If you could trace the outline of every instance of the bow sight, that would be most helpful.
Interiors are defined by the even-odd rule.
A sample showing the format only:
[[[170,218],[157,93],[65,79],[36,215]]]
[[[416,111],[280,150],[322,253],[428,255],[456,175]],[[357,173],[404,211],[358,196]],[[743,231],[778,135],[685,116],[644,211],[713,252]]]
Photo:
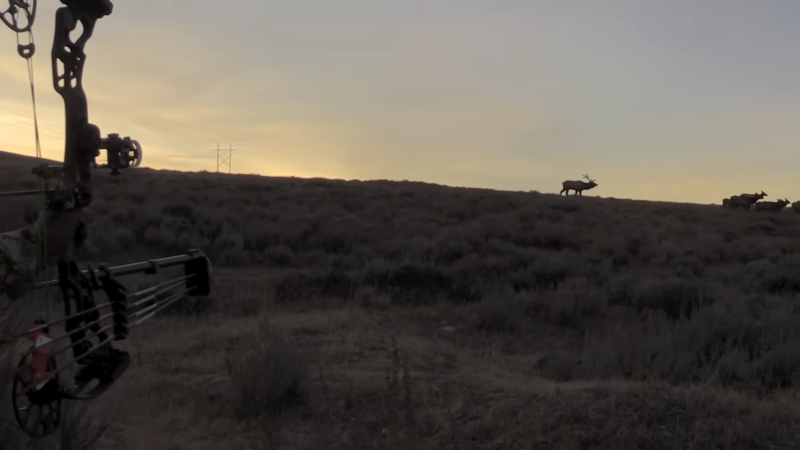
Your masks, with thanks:
[[[105,265],[80,271],[75,251],[86,237],[86,228],[77,230],[58,262],[58,279],[36,283],[34,288],[43,289],[58,285],[63,296],[64,317],[52,321],[37,320],[16,338],[26,337],[35,344],[21,356],[14,380],[12,399],[17,420],[24,431],[35,438],[45,436],[56,430],[60,425],[62,399],[87,400],[102,395],[122,374],[131,362],[128,353],[114,348],[111,341],[125,340],[130,330],[186,296],[204,296],[210,294],[211,266],[209,259],[199,250],[189,250],[185,254],[109,268]],[[54,40],[51,55],[53,86],[63,99],[65,106],[65,141],[63,166],[39,165],[32,172],[46,181],[57,180],[56,187],[38,191],[0,192],[0,196],[44,194],[44,212],[39,219],[46,220],[49,215],[74,212],[90,205],[92,201],[91,169],[110,169],[112,175],[121,175],[120,170],[140,166],[143,154],[139,141],[113,133],[102,139],[98,127],[88,121],[87,99],[82,84],[83,68],[86,58],[84,48],[93,31],[97,20],[112,13],[114,5],[108,0],[60,0],[65,5],[56,11]],[[18,43],[18,54],[29,61],[35,52],[31,29],[36,17],[37,0],[8,0],[9,7],[0,13],[0,18],[14,33],[28,33],[28,43]],[[183,274],[167,282],[130,294],[120,282],[119,277],[134,274],[156,274],[161,268],[183,266]],[[98,304],[94,301],[94,291],[104,291],[107,301]],[[69,35],[82,24],[82,34],[74,41]],[[96,159],[106,149],[108,163],[98,164]],[[64,364],[57,363],[70,350],[73,358]],[[58,327],[63,327],[64,333],[54,337],[49,336]],[[68,376],[65,370],[79,365],[75,374]],[[70,340],[69,345],[58,348],[57,343]]]
[[[130,139],[130,137],[120,138],[118,134],[112,133],[102,140],[100,148],[107,150],[107,164],[98,165],[94,160],[93,165],[100,168],[110,168],[112,176],[121,174],[120,169],[125,169],[130,167],[135,168],[141,164],[143,154],[142,149],[138,141]]]

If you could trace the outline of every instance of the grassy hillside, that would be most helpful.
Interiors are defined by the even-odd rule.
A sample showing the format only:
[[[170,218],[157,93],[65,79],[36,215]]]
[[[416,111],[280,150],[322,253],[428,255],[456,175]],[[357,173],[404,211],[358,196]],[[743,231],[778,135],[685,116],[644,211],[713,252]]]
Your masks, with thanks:
[[[84,260],[121,263],[202,248],[215,264],[215,292],[207,301],[182,305],[144,327],[125,345],[136,355],[132,368],[118,387],[94,408],[114,408],[116,420],[105,439],[120,448],[414,448],[480,449],[523,448],[800,448],[800,408],[795,400],[800,381],[800,239],[800,215],[725,210],[718,206],[579,197],[447,187],[425,183],[282,178],[136,169],[117,177],[98,174],[93,209],[99,213]],[[0,190],[36,187],[29,168],[33,160],[0,153]],[[2,200],[0,214],[4,230],[24,225],[22,212],[34,199]]]

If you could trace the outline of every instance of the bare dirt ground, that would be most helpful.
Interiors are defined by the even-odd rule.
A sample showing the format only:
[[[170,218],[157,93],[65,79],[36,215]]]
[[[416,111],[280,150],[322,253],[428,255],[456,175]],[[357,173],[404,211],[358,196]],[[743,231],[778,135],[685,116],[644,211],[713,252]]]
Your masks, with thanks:
[[[411,182],[320,180],[142,170],[125,172],[121,177],[97,176],[94,210],[99,213],[84,260],[121,263],[202,248],[215,263],[214,292],[208,299],[184,302],[137,330],[122,346],[133,354],[133,364],[122,380],[103,398],[74,413],[81,432],[36,443],[39,448],[65,448],[98,429],[103,432],[95,447],[126,449],[400,449],[485,449],[800,448],[800,341],[800,309],[796,308],[800,282],[800,215],[730,211],[710,206],[456,188]],[[3,190],[36,187],[28,171],[33,160],[0,154],[0,186]],[[21,227],[30,199],[0,204],[1,229]]]

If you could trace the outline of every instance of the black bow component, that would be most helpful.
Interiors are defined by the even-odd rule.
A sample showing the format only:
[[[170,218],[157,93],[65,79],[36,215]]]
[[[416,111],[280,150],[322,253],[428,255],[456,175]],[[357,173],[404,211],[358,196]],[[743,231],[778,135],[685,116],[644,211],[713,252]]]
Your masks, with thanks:
[[[88,235],[83,228],[80,237],[72,238],[57,264],[59,278],[36,283],[34,291],[58,285],[63,296],[64,316],[55,320],[36,320],[16,337],[32,340],[34,345],[21,355],[14,381],[12,397],[16,417],[22,429],[32,437],[43,437],[59,429],[62,399],[87,400],[102,395],[125,371],[131,359],[127,352],[114,348],[111,342],[124,340],[131,330],[186,296],[205,296],[211,292],[211,262],[199,249],[188,250],[185,254],[114,267],[79,269],[76,256],[79,245]],[[82,81],[86,55],[83,49],[93,32],[97,20],[112,13],[114,5],[108,0],[60,0],[65,5],[56,11],[54,40],[51,55],[53,87],[63,97],[65,108],[65,142],[63,166],[38,165],[32,172],[46,181],[57,180],[55,187],[34,191],[10,192],[0,196],[39,194],[44,196],[44,216],[87,208],[92,202],[92,169],[110,169],[112,175],[121,175],[121,170],[139,167],[144,154],[138,141],[112,133],[103,138],[98,127],[89,122],[87,100]],[[10,6],[0,13],[0,19],[14,32],[28,35],[27,43],[18,43],[18,53],[29,62],[35,51],[31,30],[36,16],[36,0],[8,0]],[[118,278],[133,274],[157,274],[162,268],[183,266],[183,274],[167,282],[132,293],[128,292]],[[69,35],[80,23],[82,34],[74,42]],[[97,304],[92,294],[102,290],[107,300]],[[102,150],[106,150],[107,162],[102,164],[96,162]],[[71,344],[60,348],[55,344],[68,338]],[[66,369],[75,367],[77,373],[68,377]],[[52,336],[57,328],[63,328],[63,334]],[[70,349],[72,358],[64,363]]]

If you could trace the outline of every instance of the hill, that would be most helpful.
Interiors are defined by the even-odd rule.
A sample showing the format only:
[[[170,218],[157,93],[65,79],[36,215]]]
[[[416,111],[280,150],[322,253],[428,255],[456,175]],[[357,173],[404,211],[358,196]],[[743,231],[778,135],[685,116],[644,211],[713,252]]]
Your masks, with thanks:
[[[459,188],[412,182],[300,179],[136,169],[115,178],[98,171],[93,209],[99,213],[84,257],[87,261],[121,263],[202,248],[215,263],[215,293],[206,301],[181,305],[139,330],[126,345],[135,356],[133,366],[113,392],[94,404],[94,427],[116,417],[105,439],[114,448],[146,449],[265,448],[562,449],[585,448],[799,448],[800,422],[797,389],[800,385],[800,312],[796,298],[800,288],[800,215],[732,211],[713,206]],[[35,187],[29,170],[32,160],[0,154],[0,190]],[[0,209],[5,230],[24,225],[21,211],[33,204],[33,199],[16,199]]]

